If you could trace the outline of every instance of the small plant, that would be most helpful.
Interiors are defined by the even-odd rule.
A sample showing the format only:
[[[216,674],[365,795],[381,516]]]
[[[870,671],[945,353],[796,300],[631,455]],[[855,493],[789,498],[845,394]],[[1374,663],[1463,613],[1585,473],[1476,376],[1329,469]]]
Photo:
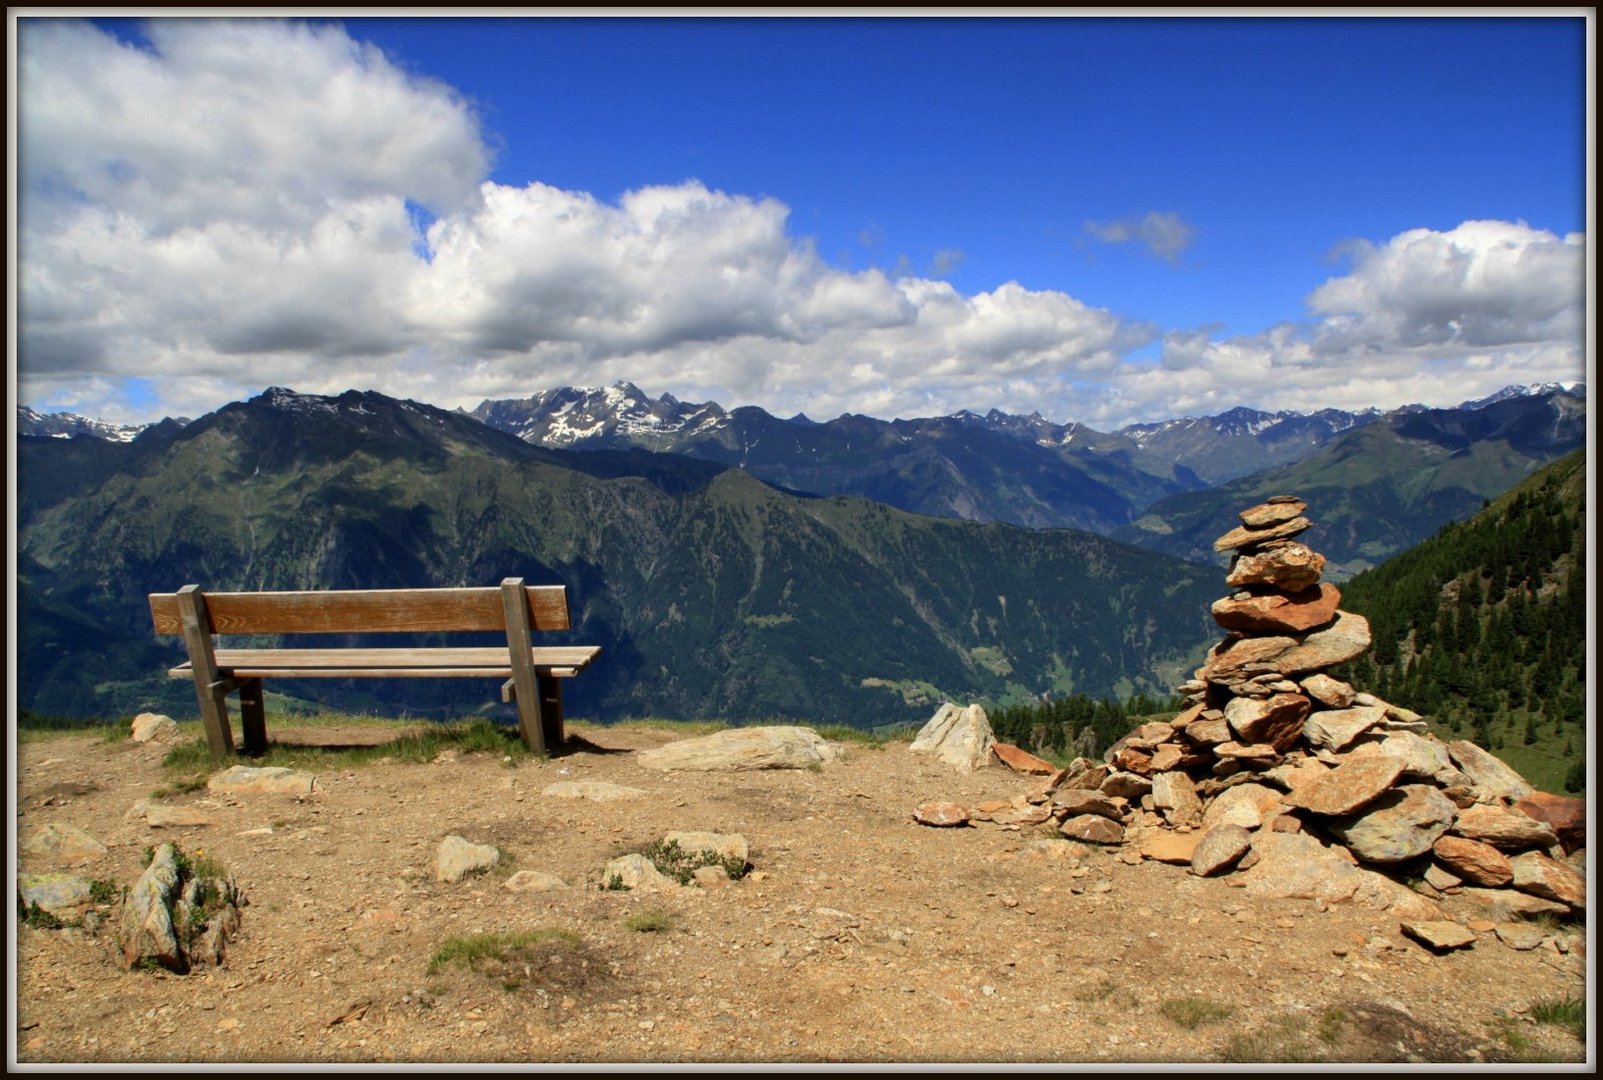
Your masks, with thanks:
[[[654,911],[631,916],[625,922],[626,927],[632,931],[643,933],[665,932],[673,928],[672,918],[668,914],[658,911]]]
[[[202,775],[181,779],[156,789],[151,794],[152,798],[161,799],[180,794],[185,794],[205,789],[209,779]]]
[[[1320,1018],[1315,1032],[1320,1040],[1328,1045],[1336,1043],[1342,1037],[1349,1019],[1345,1011],[1338,1006],[1330,1006],[1325,1009]]]
[[[36,902],[29,901],[24,905],[19,903],[20,913],[25,925],[35,929],[52,930],[62,929],[68,924],[52,913],[44,909]]]
[[[601,891],[629,891],[629,887],[623,882],[621,874],[614,873],[600,887]]]
[[[449,939],[436,953],[428,964],[428,974],[436,974],[452,965],[463,966],[475,972],[487,962],[512,963],[518,953],[542,942],[557,940],[579,945],[579,938],[570,932],[557,929],[541,929],[527,932],[494,932]]]
[[[1206,1024],[1222,1020],[1233,1014],[1233,1009],[1218,1004],[1205,997],[1193,995],[1179,998],[1168,999],[1159,1005],[1159,1013],[1178,1026],[1190,1030]]]
[[[115,902],[119,895],[119,891],[115,883],[108,880],[97,879],[90,882],[90,899],[97,904],[110,904]]]
[[[745,860],[737,856],[723,856],[714,851],[706,850],[692,853],[683,851],[675,840],[655,842],[640,853],[662,873],[685,885],[689,884],[696,870],[708,866],[723,867],[731,880],[740,880],[748,871],[748,865]]]
[[[1577,997],[1539,999],[1531,1005],[1530,1015],[1537,1022],[1566,1028],[1579,1039],[1585,1040],[1586,1010],[1585,1001]]]

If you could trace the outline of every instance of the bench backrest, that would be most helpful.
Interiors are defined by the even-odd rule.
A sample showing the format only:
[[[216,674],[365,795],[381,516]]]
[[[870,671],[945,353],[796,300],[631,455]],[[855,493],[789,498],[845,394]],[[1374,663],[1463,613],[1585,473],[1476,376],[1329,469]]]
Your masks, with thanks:
[[[488,631],[507,631],[506,610],[503,587],[484,587],[283,592],[221,592],[200,594],[212,634],[257,634]],[[540,632],[571,629],[564,586],[522,586],[527,602],[529,629]],[[156,634],[184,635],[179,593],[149,594],[150,608]]]

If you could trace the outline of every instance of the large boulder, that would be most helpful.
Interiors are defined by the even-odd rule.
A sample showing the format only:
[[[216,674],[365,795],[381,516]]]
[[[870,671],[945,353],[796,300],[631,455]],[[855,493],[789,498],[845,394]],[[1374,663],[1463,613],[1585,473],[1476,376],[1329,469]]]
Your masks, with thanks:
[[[983,707],[975,704],[964,707],[948,702],[943,705],[918,733],[909,748],[912,752],[931,753],[961,772],[971,772],[990,765],[993,759],[993,747],[996,741]]]
[[[1513,801],[1531,794],[1534,789],[1517,772],[1491,753],[1467,740],[1458,740],[1447,743],[1448,752],[1458,768],[1470,777],[1473,784],[1482,795]]]
[[[1428,852],[1454,821],[1457,807],[1434,787],[1427,785],[1407,785],[1387,791],[1366,806],[1361,814],[1332,821],[1330,831],[1340,838],[1354,855],[1364,862],[1386,864],[1407,861]]]
[[[696,738],[680,740],[637,754],[636,761],[641,765],[658,770],[729,771],[773,769],[802,769],[831,763],[840,759],[840,751],[812,730],[794,726],[766,726],[734,729]]]
[[[1555,795],[1543,792],[1534,792],[1518,799],[1514,804],[1513,808],[1539,821],[1545,822],[1552,827],[1567,854],[1586,847],[1586,800]]]

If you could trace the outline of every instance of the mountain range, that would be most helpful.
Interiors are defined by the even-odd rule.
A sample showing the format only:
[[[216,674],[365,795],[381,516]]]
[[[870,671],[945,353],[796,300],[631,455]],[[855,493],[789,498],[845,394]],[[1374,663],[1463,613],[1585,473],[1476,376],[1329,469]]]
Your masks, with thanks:
[[[829,422],[651,398],[626,383],[600,390],[562,389],[515,402],[486,402],[471,414],[354,391],[328,398],[276,388],[193,421],[167,420],[132,434],[87,420],[18,415],[19,688],[25,709],[98,716],[159,703],[187,710],[187,687],[160,678],[172,648],[151,638],[143,595],[195,581],[210,589],[355,588],[498,583],[505,575],[570,585],[578,639],[604,646],[608,662],[571,685],[573,709],[596,716],[793,717],[871,725],[913,719],[942,697],[1019,703],[1045,694],[1165,694],[1208,643],[1222,560],[1210,547],[1242,507],[1286,491],[1308,499],[1316,525],[1305,538],[1330,559],[1326,575],[1341,581],[1464,517],[1556,456],[1585,443],[1584,387],[1520,387],[1451,409],[1266,414],[1245,409],[1106,432],[995,412],[906,421],[848,415]],[[335,704],[439,714],[483,703],[443,680],[280,688]]]
[[[1548,384],[1514,388],[1446,410],[1415,405],[1388,411],[1263,412],[1240,407],[1215,416],[1133,425],[1109,433],[1032,416],[962,412],[947,417],[886,421],[851,413],[820,424],[801,414],[786,421],[752,406],[726,411],[715,403],[682,403],[668,394],[654,400],[629,383],[598,389],[561,388],[518,400],[484,401],[472,414],[532,444],[578,449],[640,447],[720,462],[792,489],[828,495],[856,495],[922,514],[1041,527],[1080,528],[1189,560],[1212,560],[1211,539],[1231,528],[1236,510],[1284,490],[1305,496],[1317,508],[1311,541],[1331,560],[1331,577],[1340,579],[1400,552],[1585,440],[1585,387]]]
[[[923,517],[863,499],[794,494],[718,463],[636,449],[582,452],[533,446],[459,413],[361,391],[325,398],[276,388],[191,422],[156,425],[129,442],[20,436],[18,449],[19,703],[35,713],[105,717],[157,706],[193,711],[192,689],[163,675],[177,647],[151,635],[145,594],[195,582],[210,590],[412,587],[497,583],[508,576],[568,585],[576,629],[564,639],[603,646],[603,659],[568,687],[570,712],[601,719],[649,716],[743,720],[777,717],[872,726],[923,719],[941,699],[1025,700],[1050,691],[1098,696],[1164,695],[1200,657],[1210,634],[1206,609],[1218,590],[1214,569],[1147,553],[1092,533]],[[452,680],[313,681],[268,686],[268,691],[345,707],[439,715],[479,709],[495,690]]]

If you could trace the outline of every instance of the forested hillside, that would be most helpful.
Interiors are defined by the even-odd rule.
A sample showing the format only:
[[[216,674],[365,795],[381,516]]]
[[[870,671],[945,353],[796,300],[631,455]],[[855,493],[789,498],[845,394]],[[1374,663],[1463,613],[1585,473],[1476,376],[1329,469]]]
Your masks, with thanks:
[[[1586,636],[1586,461],[1582,450],[1549,465],[1466,521],[1446,525],[1436,536],[1344,585],[1344,606],[1369,618],[1375,642],[1369,655],[1349,667],[1349,678],[1384,698],[1426,714],[1448,731],[1492,749],[1539,786],[1578,792],[1584,785],[1587,732],[1585,712]]]

